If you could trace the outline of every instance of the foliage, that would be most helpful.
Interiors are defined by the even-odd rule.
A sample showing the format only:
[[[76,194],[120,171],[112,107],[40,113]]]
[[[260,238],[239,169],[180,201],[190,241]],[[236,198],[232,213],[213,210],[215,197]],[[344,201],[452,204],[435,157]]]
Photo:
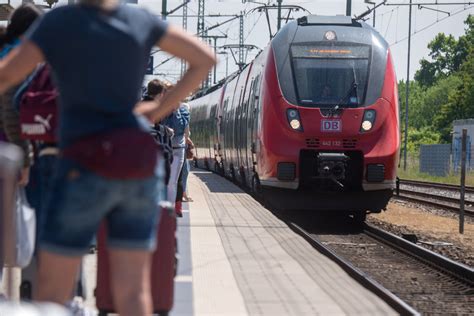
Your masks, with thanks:
[[[474,49],[472,49],[469,55],[458,73],[460,79],[460,83],[455,90],[451,91],[448,96],[448,102],[442,105],[440,111],[435,118],[434,125],[439,129],[442,134],[442,140],[449,141],[451,137],[450,135],[452,128],[452,121],[460,119],[474,118]]]
[[[437,142],[451,142],[452,120],[474,118],[474,16],[470,15],[465,22],[466,27],[465,34],[457,39],[450,35],[438,34],[428,45],[431,62],[425,59],[421,60],[421,69],[415,73],[415,81],[410,81],[409,110],[409,151],[417,152],[420,144]],[[403,119],[405,106],[405,82],[400,81],[399,86],[401,113]]]
[[[432,61],[423,58],[420,62],[421,66],[419,70],[416,73],[414,78],[421,86],[430,87],[440,79],[444,78],[458,71],[463,63],[466,59],[470,51],[474,45],[474,16],[470,15],[465,21],[466,27],[466,34],[460,37],[456,40],[452,35],[445,35],[444,33],[440,33],[427,45],[430,50],[429,55]]]
[[[422,129],[409,128],[408,133],[407,151],[410,153],[418,153],[421,144],[440,144],[440,133],[434,131],[426,127],[420,128]]]

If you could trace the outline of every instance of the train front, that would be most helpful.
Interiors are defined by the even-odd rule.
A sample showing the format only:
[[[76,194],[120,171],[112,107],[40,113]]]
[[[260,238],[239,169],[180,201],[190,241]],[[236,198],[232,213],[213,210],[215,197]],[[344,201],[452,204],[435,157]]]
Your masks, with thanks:
[[[343,210],[380,212],[388,203],[395,183],[399,152],[399,116],[397,82],[387,42],[370,26],[347,17],[308,16],[288,24],[272,41],[262,88],[262,104],[257,171],[263,188],[275,193],[274,198],[286,208]],[[295,197],[288,200],[289,191]]]

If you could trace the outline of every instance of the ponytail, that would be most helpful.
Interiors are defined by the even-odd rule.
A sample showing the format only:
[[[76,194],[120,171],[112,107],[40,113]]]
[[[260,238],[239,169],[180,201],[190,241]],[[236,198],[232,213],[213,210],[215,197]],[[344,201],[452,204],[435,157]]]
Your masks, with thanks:
[[[4,32],[0,33],[0,47],[13,42],[25,33],[28,29],[39,16],[42,15],[43,11],[32,3],[21,4],[17,9],[16,8],[13,12],[9,20],[9,23]]]
[[[6,43],[7,45],[6,28],[2,26],[1,28],[0,26],[0,48],[1,50]]]

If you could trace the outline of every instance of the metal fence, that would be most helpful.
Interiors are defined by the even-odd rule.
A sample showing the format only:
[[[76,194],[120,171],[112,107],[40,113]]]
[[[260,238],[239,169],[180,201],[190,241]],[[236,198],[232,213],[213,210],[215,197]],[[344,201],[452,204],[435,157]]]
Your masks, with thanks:
[[[459,174],[461,167],[461,140],[455,141],[451,144],[440,144],[420,145],[419,152],[409,152],[407,156],[407,169],[411,172],[418,172],[427,174],[433,176],[440,176],[442,177],[452,175]],[[474,174],[474,139],[472,140],[468,138],[466,156],[466,169],[469,174]],[[403,165],[403,159],[400,164]]]
[[[451,159],[451,144],[437,144],[433,145],[420,145],[419,168],[419,172],[427,173],[431,175],[440,176],[444,176],[448,175],[450,171]]]
[[[474,153],[474,146],[473,142],[474,138],[474,119],[466,119],[464,120],[457,120],[453,121],[453,127],[452,150],[452,158],[454,171],[459,171],[461,167],[461,157],[462,135],[462,130],[465,129],[467,133],[466,154],[466,166],[467,170],[474,170],[474,159],[472,158]]]

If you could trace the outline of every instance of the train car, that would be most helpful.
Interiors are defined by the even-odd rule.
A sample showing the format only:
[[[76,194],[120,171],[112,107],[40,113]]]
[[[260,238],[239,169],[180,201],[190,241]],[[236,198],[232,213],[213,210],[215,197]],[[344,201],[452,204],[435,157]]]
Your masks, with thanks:
[[[242,70],[206,92],[202,92],[191,101],[191,129],[197,144],[197,164],[223,174],[263,195],[265,199],[284,209],[349,211],[363,220],[368,212],[379,212],[386,207],[395,184],[400,142],[397,82],[388,44],[377,31],[365,23],[342,16],[306,16],[284,26],[258,56]]]

